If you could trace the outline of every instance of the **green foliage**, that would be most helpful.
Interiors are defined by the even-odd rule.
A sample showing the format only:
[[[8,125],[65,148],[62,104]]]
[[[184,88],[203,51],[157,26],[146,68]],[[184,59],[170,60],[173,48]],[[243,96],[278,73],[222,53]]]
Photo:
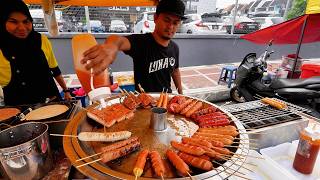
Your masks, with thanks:
[[[288,13],[286,17],[287,20],[292,19],[299,16],[303,15],[305,12],[306,7],[307,3],[306,0],[294,0],[294,1],[293,5],[291,9]]]

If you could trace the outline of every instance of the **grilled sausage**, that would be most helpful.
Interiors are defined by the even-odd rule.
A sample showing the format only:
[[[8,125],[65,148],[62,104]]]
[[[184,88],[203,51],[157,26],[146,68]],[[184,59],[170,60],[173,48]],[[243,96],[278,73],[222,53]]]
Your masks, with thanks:
[[[204,139],[210,142],[210,141],[214,140],[215,141],[219,141],[223,143],[225,145],[230,145],[234,142],[229,139],[223,138],[222,138],[204,137],[206,136],[193,135],[192,137],[203,139]]]
[[[134,151],[139,149],[140,147],[140,142],[138,141],[136,141],[130,144],[127,144],[127,145],[120,148],[105,152],[101,155],[101,160],[104,164],[105,163],[118,158],[126,155]]]
[[[199,145],[197,144],[205,146],[210,148],[214,146],[208,141],[202,139],[198,139],[194,138],[183,137],[182,139],[182,143],[186,144],[195,145]]]
[[[110,142],[127,139],[131,136],[131,132],[127,131],[121,131],[117,132],[107,132],[103,133],[97,132],[82,132],[78,134],[78,139],[82,141],[99,141]]]
[[[203,170],[208,171],[213,169],[213,165],[210,161],[202,159],[198,157],[190,155],[185,153],[179,152],[178,155],[183,161],[189,165],[190,165]]]
[[[142,151],[138,154],[137,160],[134,167],[133,172],[136,177],[140,177],[142,175],[144,168],[147,158],[148,154],[149,154],[149,150],[146,149]]]
[[[211,133],[197,132],[193,135],[205,136],[206,137],[218,138],[222,138],[231,139],[229,140],[234,141],[234,138],[232,136],[228,135],[224,135]]]
[[[185,114],[187,118],[188,117],[189,118],[193,113],[197,111],[202,107],[203,103],[200,101],[198,102]]]
[[[198,136],[194,136],[191,138],[198,139],[200,141],[201,140],[205,140],[209,142],[215,147],[224,147],[224,144],[222,142],[214,140],[209,139],[209,138]]]
[[[160,95],[160,96],[157,103],[157,107],[161,107],[162,105],[162,103],[164,98],[164,94],[163,91]]]
[[[169,160],[180,173],[184,176],[188,176],[188,173],[192,173],[191,172],[188,165],[173,151],[169,149],[166,151],[166,155]]]
[[[175,113],[179,113],[186,107],[191,103],[192,103],[193,100],[191,99],[189,99],[185,101],[181,104],[179,104],[179,106],[175,109]]]
[[[186,144],[179,143],[175,141],[171,141],[171,146],[180,151],[190,154],[198,156],[202,155],[206,152],[203,149],[196,146],[194,146]]]
[[[185,115],[197,102],[197,100],[193,100],[192,102],[183,109],[182,110],[180,113],[181,115]]]
[[[235,126],[231,125],[226,125],[228,126],[218,126],[210,128],[199,128],[202,130],[215,130],[213,129],[217,130],[215,129],[228,130],[232,130],[237,131],[237,128]]]
[[[218,134],[225,135],[229,135],[234,137],[238,135],[239,133],[237,131],[231,130],[219,129],[218,127],[217,130],[214,126],[214,128],[199,128],[198,131],[200,132],[207,133]]]
[[[165,172],[165,168],[161,157],[159,153],[156,151],[152,151],[151,150],[150,155],[152,166],[156,175],[160,177],[163,176],[164,176]]]
[[[277,109],[283,109],[287,107],[287,106],[286,104],[276,100],[269,98],[266,97],[266,98],[261,99],[262,102],[267,104],[271,106],[276,108]]]
[[[226,148],[216,147],[212,147],[213,150],[221,154],[226,154],[227,155],[231,154],[230,150]]]
[[[162,103],[161,107],[167,109],[168,97],[168,93],[166,92],[163,99],[163,103]]]
[[[100,151],[103,152],[111,151],[115,149],[117,149],[121,147],[125,146],[132,143],[136,141],[138,141],[138,137],[133,137],[129,138],[129,139],[118,142],[112,144],[101,148]]]

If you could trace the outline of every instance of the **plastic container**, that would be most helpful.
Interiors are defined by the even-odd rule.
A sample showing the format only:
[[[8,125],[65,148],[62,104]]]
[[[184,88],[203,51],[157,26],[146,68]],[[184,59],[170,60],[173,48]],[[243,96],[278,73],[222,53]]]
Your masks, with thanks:
[[[315,162],[315,167],[313,173],[311,174],[303,174],[294,169],[292,165],[293,163],[298,144],[298,140],[296,140],[291,143],[289,142],[281,144],[276,146],[265,148],[260,150],[261,153],[265,159],[265,160],[272,161],[278,165],[281,169],[281,171],[284,171],[292,175],[295,178],[290,178],[290,180],[316,180],[320,179],[320,154],[318,154],[318,158],[316,164]]]
[[[296,55],[294,54],[290,54],[286,56],[282,56],[282,60],[281,67],[287,70],[292,70],[294,65]],[[299,71],[301,68],[301,67],[303,60],[299,57],[298,57],[296,65],[295,71]]]
[[[93,36],[89,34],[78,34],[80,35],[75,35],[72,39],[72,43],[73,59],[75,71],[82,86],[87,94],[91,91],[90,82],[90,71],[85,69],[85,65],[80,63],[81,59],[83,58],[83,54],[84,52],[92,47],[97,44],[96,40],[95,40],[94,36]],[[94,88],[96,88],[110,86],[110,82],[108,70],[106,69],[105,71],[100,74],[93,77],[93,82]]]
[[[302,72],[300,78],[307,78],[315,76],[320,76],[320,65],[314,64],[303,64],[301,68]]]
[[[293,164],[293,167],[298,171],[304,174],[311,174],[313,170],[318,154],[320,146],[320,130],[316,130],[315,128],[308,127],[301,131],[300,136],[299,142],[295,157]]]

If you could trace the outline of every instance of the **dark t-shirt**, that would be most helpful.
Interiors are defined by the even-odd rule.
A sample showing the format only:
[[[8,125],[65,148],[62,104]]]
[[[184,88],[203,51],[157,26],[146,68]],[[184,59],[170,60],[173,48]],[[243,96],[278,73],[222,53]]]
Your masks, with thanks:
[[[150,92],[162,92],[163,88],[169,92],[172,92],[171,87],[171,76],[174,70],[179,67],[179,48],[175,42],[171,41],[167,47],[164,47],[156,42],[151,33],[146,34],[133,34],[125,37],[130,41],[131,45],[131,50],[123,52],[132,57],[134,66],[134,76],[136,89],[138,89],[138,84],[141,84],[145,91]]]

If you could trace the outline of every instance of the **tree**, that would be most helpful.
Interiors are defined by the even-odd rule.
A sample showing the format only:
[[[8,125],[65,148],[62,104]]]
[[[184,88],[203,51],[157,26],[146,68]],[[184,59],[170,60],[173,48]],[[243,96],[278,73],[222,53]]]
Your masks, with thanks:
[[[303,15],[305,12],[306,7],[307,3],[306,0],[294,0],[294,2],[293,6],[289,12],[288,13],[286,18],[287,20],[292,19],[299,16]]]

